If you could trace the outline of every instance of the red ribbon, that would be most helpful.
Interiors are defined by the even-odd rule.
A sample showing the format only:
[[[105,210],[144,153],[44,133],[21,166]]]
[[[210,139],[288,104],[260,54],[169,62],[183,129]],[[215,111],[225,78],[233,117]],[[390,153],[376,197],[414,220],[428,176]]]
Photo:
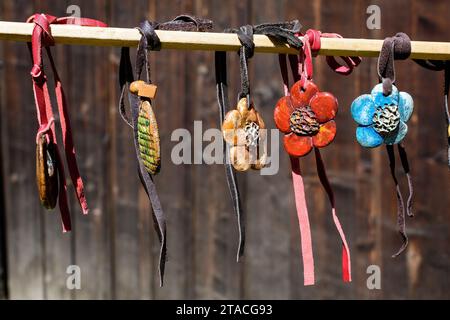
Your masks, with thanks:
[[[340,34],[334,33],[323,33],[320,31],[312,29],[308,29],[303,36],[304,52],[305,50],[306,58],[305,62],[307,74],[312,78],[312,61],[311,57],[316,56],[321,48],[321,38],[343,38]],[[338,62],[334,56],[326,56],[327,63],[332,70],[337,73],[343,75],[349,75],[353,70],[356,67],[360,64],[362,60],[361,57],[352,56],[354,57],[340,56],[340,57],[345,63],[347,65],[342,65]]]
[[[305,286],[310,285],[314,285],[315,281],[314,262],[311,234],[309,219],[303,180],[300,167],[300,160],[294,157],[290,157],[295,201],[300,232],[300,238],[301,244],[303,265],[304,283]]]
[[[299,224],[301,242],[304,278],[304,285],[313,285],[315,281],[314,262],[310,226],[303,179],[301,173],[299,158],[291,157],[292,175],[296,207]],[[293,56],[289,56],[293,76],[295,81],[301,81],[306,79],[311,80],[313,76],[313,70],[312,57],[316,56],[321,46],[321,37],[342,38],[339,34],[331,33],[321,33],[320,31],[309,29],[303,37],[302,41],[303,45],[298,57]],[[332,214],[333,220],[342,242],[342,277],[344,282],[351,282],[351,268],[350,253],[346,238],[339,220],[336,213],[334,195],[331,186],[327,177],[325,167],[319,149],[314,148],[319,179],[327,194],[332,208]],[[341,57],[347,66],[341,65],[336,61],[335,57],[327,56],[327,63],[336,73],[344,75],[350,74],[353,70],[361,61],[361,57]],[[287,64],[285,56],[280,55],[279,60],[283,80],[285,95],[289,95]]]
[[[77,198],[84,214],[88,214],[88,208],[85,196],[83,182],[79,172],[75,155],[75,150],[72,135],[67,104],[63,89],[49,46],[54,45],[54,39],[51,34],[50,24],[77,24],[87,26],[107,27],[103,22],[91,19],[70,17],[57,18],[53,16],[44,14],[35,14],[26,21],[35,24],[32,35],[31,43],[29,46],[32,56],[33,66],[30,73],[32,77],[34,95],[37,112],[37,118],[39,125],[36,139],[42,135],[46,136],[48,142],[52,142],[56,147],[56,151],[59,181],[59,194],[58,201],[62,220],[63,232],[71,231],[70,209],[69,211],[67,196],[67,188],[62,160],[57,144],[53,112],[47,82],[47,78],[44,71],[42,60],[42,50],[45,46],[54,76],[55,84],[55,91],[59,114],[64,148],[67,164],[72,182],[76,189]]]

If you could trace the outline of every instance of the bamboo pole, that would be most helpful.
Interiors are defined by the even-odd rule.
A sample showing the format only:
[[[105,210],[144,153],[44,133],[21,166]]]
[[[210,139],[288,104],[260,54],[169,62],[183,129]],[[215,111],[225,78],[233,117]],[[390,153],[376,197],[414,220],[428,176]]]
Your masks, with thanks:
[[[105,46],[126,46],[133,47],[137,45],[140,38],[140,34],[137,29],[129,28],[115,28],[85,27],[73,25],[52,25],[51,30],[56,43],[61,44]],[[241,45],[236,34],[196,32],[172,31],[157,30],[157,33],[161,41],[162,49],[199,50],[220,51],[237,51]],[[382,46],[383,40],[369,39],[352,39],[322,38],[320,55],[347,56],[377,57]],[[450,60],[450,42],[411,41],[412,50],[410,58],[418,59]],[[0,21],[0,40],[21,41],[30,41],[32,30],[34,25],[30,23],[24,23]],[[255,52],[270,53],[296,53],[296,50],[287,45],[273,40],[263,35],[254,35]]]

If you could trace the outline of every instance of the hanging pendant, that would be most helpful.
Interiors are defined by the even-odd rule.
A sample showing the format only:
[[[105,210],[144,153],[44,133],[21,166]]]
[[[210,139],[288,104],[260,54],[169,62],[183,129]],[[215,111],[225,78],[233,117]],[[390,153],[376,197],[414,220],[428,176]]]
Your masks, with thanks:
[[[351,106],[351,113],[353,118],[358,124],[356,131],[356,136],[357,140],[362,146],[370,148],[377,147],[383,144],[391,145],[400,143],[406,135],[408,130],[407,123],[411,116],[414,108],[413,98],[407,92],[400,92],[393,84],[391,92],[388,96],[383,93],[383,85],[380,83],[375,86],[370,94],[365,94],[360,96],[354,100]]]
[[[38,139],[36,147],[36,180],[38,188],[40,200],[43,207],[47,209],[53,209],[56,205],[58,194],[58,178],[55,147],[52,142],[48,143],[47,140],[46,135],[41,135]]]
[[[336,133],[336,124],[334,120],[338,109],[338,104],[337,100],[331,93],[325,92],[320,92],[317,86],[310,80],[302,79],[294,84],[290,91],[290,95],[281,98],[276,105],[274,112],[274,118],[276,126],[281,132],[285,133],[284,140],[284,146],[289,155],[293,157],[301,157],[307,155],[314,147],[321,148],[326,146],[334,140]]]
[[[253,105],[248,106],[247,98],[243,98],[239,100],[236,109],[229,111],[225,116],[222,126],[222,131],[224,139],[230,146],[230,158],[232,166],[238,171],[246,171],[250,169],[260,170],[265,166],[267,158],[266,145],[266,133],[264,121]]]
[[[138,138],[140,157],[147,171],[152,175],[157,174],[160,170],[161,165],[160,150],[160,141],[158,127],[155,115],[150,101],[156,96],[156,85],[148,84],[141,80],[133,82],[130,86],[130,93],[137,94],[140,98],[138,124]]]
[[[414,107],[413,99],[407,92],[399,92],[395,85],[389,85],[388,94],[385,94],[386,90],[383,90],[383,84],[381,83],[375,86],[370,94],[365,94],[360,96],[354,100],[351,106],[351,113],[353,118],[358,124],[356,131],[356,136],[357,140],[363,147],[372,148],[385,144],[388,153],[390,170],[396,188],[397,206],[397,227],[402,239],[402,246],[392,257],[400,255],[406,248],[408,244],[408,237],[406,233],[405,215],[413,217],[412,207],[413,189],[409,166],[405,149],[401,146],[401,142],[405,137],[408,131],[407,121],[411,118]],[[394,144],[398,144],[399,154],[402,166],[408,182],[408,188],[409,194],[405,203],[396,175],[395,165]]]

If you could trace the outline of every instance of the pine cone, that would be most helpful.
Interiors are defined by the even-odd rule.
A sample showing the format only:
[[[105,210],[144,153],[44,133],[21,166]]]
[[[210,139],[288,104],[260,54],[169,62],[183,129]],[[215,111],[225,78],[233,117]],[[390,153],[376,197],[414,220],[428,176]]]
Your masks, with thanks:
[[[299,135],[306,136],[310,136],[314,135],[318,132],[320,127],[315,114],[309,106],[302,108],[298,108],[291,114],[290,121],[290,125],[291,131]]]
[[[384,136],[389,134],[396,130],[399,124],[400,120],[400,116],[397,105],[385,105],[383,106],[378,106],[374,114],[373,119],[373,127],[379,134]]]

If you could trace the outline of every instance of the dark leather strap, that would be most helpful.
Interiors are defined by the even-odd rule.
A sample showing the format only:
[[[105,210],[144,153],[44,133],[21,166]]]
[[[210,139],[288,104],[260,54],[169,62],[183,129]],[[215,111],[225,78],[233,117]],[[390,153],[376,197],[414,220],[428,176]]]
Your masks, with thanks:
[[[250,102],[251,100],[248,73],[248,60],[253,57],[255,46],[253,40],[253,35],[258,34],[265,35],[272,38],[276,41],[289,44],[292,48],[300,49],[303,45],[301,40],[298,37],[301,27],[299,20],[293,20],[293,21],[277,23],[269,23],[252,26],[253,25],[246,25],[236,29],[228,29],[224,31],[226,32],[236,33],[242,46],[238,52],[240,59],[241,90],[238,96],[238,100],[239,100],[245,97]]]
[[[384,40],[383,45],[378,58],[378,65],[377,69],[380,80],[383,85],[383,92],[386,96],[392,93],[392,86],[396,81],[394,60],[406,60],[411,55],[411,41],[408,35],[400,32],[393,37],[389,37]],[[408,244],[408,238],[406,233],[405,220],[405,211],[408,216],[413,216],[412,209],[413,187],[406,151],[402,145],[398,143],[398,150],[404,172],[408,182],[408,191],[409,191],[406,208],[403,197],[395,171],[395,157],[393,145],[386,145],[386,149],[388,154],[391,174],[393,180],[396,187],[397,207],[397,227],[402,239],[402,245],[398,251],[391,257],[396,257],[402,253],[406,248]]]
[[[409,217],[413,217],[412,206],[413,192],[413,188],[412,181],[410,173],[409,165],[406,152],[404,148],[401,144],[398,144],[398,151],[403,169],[407,178],[408,184],[409,194],[405,208],[404,201],[400,187],[396,176],[395,169],[395,162],[394,145],[386,145],[387,152],[389,158],[390,172],[396,187],[397,205],[397,227],[399,232],[402,239],[402,245],[396,253],[391,256],[396,257],[402,253],[406,248],[408,244],[408,239],[406,231],[406,225],[405,212]]]
[[[243,98],[247,98],[249,108],[251,104],[250,92],[250,88],[248,70],[248,60],[254,55],[254,51],[255,45],[253,41],[253,26],[247,25],[239,28],[237,32],[238,38],[242,45],[239,51],[240,69],[241,89],[238,95],[238,100]]]
[[[170,21],[158,24],[156,29],[163,30],[186,31],[190,31],[207,32],[213,30],[213,21],[211,20],[188,15],[180,15]]]
[[[237,253],[237,262],[240,258],[244,254],[245,242],[245,235],[244,214],[241,203],[239,189],[236,181],[236,177],[231,164],[228,160],[229,147],[222,138],[222,148],[225,159],[224,163],[227,182],[235,214],[237,218],[239,233],[239,241]],[[226,52],[215,52],[215,64],[216,86],[220,120],[220,124],[222,124],[224,120],[226,112],[229,111],[229,104],[227,92],[227,69]]]
[[[70,213],[67,198],[67,189],[63,162],[57,144],[56,133],[53,112],[42,57],[42,49],[45,48],[54,74],[56,99],[58,107],[63,142],[67,164],[72,182],[76,190],[76,195],[84,215],[88,213],[88,207],[84,191],[84,185],[78,169],[67,104],[61,81],[56,68],[49,46],[54,45],[54,40],[51,34],[50,24],[78,24],[86,26],[90,26],[107,27],[103,22],[91,19],[67,17],[59,18],[45,14],[35,14],[26,21],[34,24],[31,42],[28,45],[30,51],[33,64],[31,72],[38,121],[40,126],[36,135],[36,140],[43,136],[56,147],[56,162],[59,180],[58,202],[62,219],[63,231],[71,231],[71,226]]]
[[[411,41],[408,35],[404,33],[400,32],[393,37],[388,37],[384,40],[383,44],[378,60],[378,66],[377,68],[378,74],[383,84],[383,91],[385,95],[389,95],[392,91],[392,86],[395,82],[395,73],[394,60],[405,60],[410,56],[411,52]]]
[[[449,110],[448,101],[450,81],[450,61],[432,60],[417,60],[416,58],[415,62],[421,66],[429,70],[436,71],[440,71],[444,70],[444,113],[446,118],[447,130],[447,164],[450,169],[450,114]]]
[[[122,47],[121,54],[119,79],[121,94],[119,103],[120,107],[119,108],[122,116],[127,123],[132,127],[136,158],[138,163],[138,173],[142,184],[148,196],[152,206],[152,214],[155,224],[154,224],[160,243],[159,271],[160,279],[160,286],[163,286],[166,256],[166,219],[163,211],[160,202],[152,177],[147,171],[140,156],[138,137],[138,121],[140,100],[138,96],[132,94],[128,94],[128,98],[131,112],[131,121],[125,114],[125,104],[124,100],[126,90],[128,90],[130,84],[134,81],[128,47]]]
[[[263,24],[255,26],[248,25],[235,29],[228,29],[224,32],[236,33],[242,45],[238,52],[240,60],[241,89],[238,95],[238,100],[245,97],[249,101],[248,106],[251,102],[248,70],[248,61],[254,54],[254,50],[255,46],[253,40],[253,34],[264,34],[277,40],[288,44],[296,48],[300,48],[302,44],[297,35],[300,30],[301,26],[297,19],[290,22],[267,24]],[[239,243],[237,253],[237,262],[243,256],[245,244],[245,217],[241,203],[238,185],[237,185],[235,173],[229,160],[229,149],[226,143],[222,140],[224,155],[226,156],[225,167],[227,182],[232,200],[234,211],[238,221],[239,237]],[[215,52],[215,61],[216,87],[220,118],[220,123],[223,123],[226,112],[230,110],[227,92],[227,71],[226,52]]]
[[[160,286],[162,287],[164,283],[164,276],[167,251],[166,218],[161,205],[152,176],[147,171],[140,156],[138,137],[138,123],[140,98],[133,94],[128,94],[128,98],[130,107],[131,118],[126,114],[125,97],[130,85],[135,79],[133,75],[133,70],[130,58],[130,49],[124,46],[121,50],[121,55],[119,71],[119,81],[121,94],[119,101],[119,111],[122,118],[133,130],[135,152],[138,164],[138,174],[151,203],[152,209],[152,215],[156,232],[160,242],[159,272],[160,278]],[[136,80],[141,78],[144,67],[146,82],[151,83],[151,76],[150,67],[148,59],[148,51],[161,50],[161,42],[155,31],[156,29],[165,30],[177,30],[181,31],[204,30],[209,30],[212,26],[212,21],[184,15],[178,17],[171,21],[163,23],[158,23],[145,20],[139,24],[138,29],[142,35],[137,49],[136,56],[135,70]]]
[[[253,39],[253,34],[263,34],[273,38],[274,40],[286,43],[296,48],[300,48],[302,43],[296,34],[300,31],[301,26],[298,20],[288,22],[263,24],[255,26],[248,25],[235,29],[228,29],[224,32],[236,33],[242,45],[238,52],[239,56],[241,81],[241,89],[238,95],[238,100],[245,97],[247,101],[251,101],[249,80],[248,73],[248,61],[254,54],[255,45]],[[244,214],[241,203],[238,186],[236,182],[236,176],[231,164],[226,156],[225,169],[228,187],[233,203],[233,208],[238,221],[239,235],[239,244],[237,252],[237,262],[244,253],[245,237]],[[229,108],[229,104],[227,90],[227,64],[225,52],[216,52],[215,57],[216,85],[220,119],[220,123],[222,123]],[[226,143],[222,141],[223,145],[224,155],[229,155],[229,149]]]

